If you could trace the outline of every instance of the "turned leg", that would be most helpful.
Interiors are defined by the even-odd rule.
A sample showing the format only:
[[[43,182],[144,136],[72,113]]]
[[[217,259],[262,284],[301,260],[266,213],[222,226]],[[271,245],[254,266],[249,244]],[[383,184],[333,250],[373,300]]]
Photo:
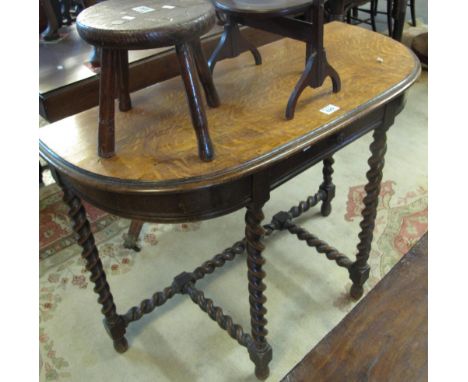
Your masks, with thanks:
[[[375,33],[377,30],[376,23],[377,5],[377,0],[372,0],[370,4],[370,16],[372,29]]]
[[[324,167],[323,168],[323,176],[324,182],[320,185],[319,189],[326,193],[326,197],[322,203],[321,208],[321,212],[322,216],[328,216],[331,212],[331,202],[335,196],[335,186],[332,181],[332,175],[334,171],[333,168],[334,160],[331,156],[323,160]]]
[[[384,158],[386,150],[386,131],[389,127],[381,127],[374,130],[373,141],[370,146],[371,156],[368,161],[369,166],[369,170],[366,174],[368,181],[365,187],[366,195],[363,200],[364,206],[362,213],[362,220],[360,224],[361,230],[359,237],[360,241],[357,247],[358,252],[355,261],[349,269],[350,277],[353,283],[350,293],[354,299],[359,299],[363,293],[363,286],[369,276],[370,268],[367,262],[369,257],[375,224],[378,203],[378,199],[383,172],[384,162]]]
[[[387,19],[388,31],[388,35],[391,37],[393,34],[393,0],[387,0]]]
[[[135,250],[137,252],[141,251],[139,246],[138,248],[137,242],[141,232],[144,222],[142,221],[136,220],[132,220],[127,234],[125,237],[124,242],[124,247],[126,248]]]
[[[130,96],[129,91],[129,71],[128,50],[118,50],[115,55],[117,71],[116,72],[116,76],[118,87],[119,110],[124,112],[129,110],[132,108]]]
[[[114,71],[114,64],[115,50],[108,49],[102,48],[100,79],[99,102],[99,120],[98,143],[98,155],[105,158],[112,157],[115,153],[115,137],[114,114],[114,80],[115,76]]]
[[[416,22],[416,17],[415,4],[415,0],[410,0],[410,9],[412,22],[412,26],[416,27],[417,23]]]
[[[239,56],[243,51],[248,50],[253,54],[256,65],[261,65],[262,59],[258,49],[240,33],[238,24],[228,15],[224,27],[224,31],[217,46],[208,60],[208,65],[211,72],[213,72],[216,62],[224,58],[233,58]]]
[[[53,175],[57,183],[63,191],[63,201],[68,205],[69,209],[68,214],[73,226],[73,229],[76,235],[78,243],[83,248],[82,256],[86,263],[86,268],[90,273],[90,281],[94,283],[94,290],[99,296],[98,301],[102,306],[102,312],[104,316],[104,324],[107,331],[113,340],[115,350],[122,354],[129,347],[125,337],[126,327],[122,317],[117,314],[116,309],[110,289],[99,255],[94,239],[89,222],[86,216],[86,212],[80,200],[73,190],[63,183],[60,177],[56,171],[51,169]]]
[[[192,44],[194,57],[197,69],[200,79],[205,92],[207,103],[210,107],[218,107],[220,103],[219,97],[213,81],[212,75],[203,52],[201,45],[200,39],[196,38]]]
[[[55,12],[51,0],[42,0],[43,9],[46,15],[48,24],[46,30],[42,34],[43,39],[46,41],[50,41],[58,39],[60,37],[58,32],[59,26],[56,13]]]
[[[248,272],[248,283],[251,323],[252,342],[248,345],[248,349],[250,358],[255,364],[255,374],[258,379],[266,379],[269,374],[269,369],[268,365],[272,358],[272,350],[266,339],[267,331],[266,327],[267,321],[265,317],[267,311],[264,305],[267,299],[263,294],[267,286],[262,282],[266,273],[262,270],[265,260],[262,256],[264,246],[261,241],[264,231],[261,223],[264,217],[262,210],[262,204],[253,203],[247,206],[247,210],[245,218],[246,224],[246,229],[245,229]]]
[[[176,46],[176,50],[178,58],[180,64],[181,74],[186,90],[187,99],[191,113],[192,123],[197,137],[199,156],[202,161],[209,161],[213,159],[214,153],[210,137],[208,131],[208,124],[202,100],[198,76],[191,49],[189,44],[184,43]]]

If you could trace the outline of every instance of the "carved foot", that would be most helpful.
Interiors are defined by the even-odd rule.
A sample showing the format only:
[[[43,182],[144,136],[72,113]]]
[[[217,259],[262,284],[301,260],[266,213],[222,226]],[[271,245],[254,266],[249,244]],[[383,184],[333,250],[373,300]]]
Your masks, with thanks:
[[[370,271],[370,267],[366,263],[364,267],[358,267],[356,262],[352,264],[349,270],[350,277],[353,283],[352,288],[351,286],[350,294],[353,299],[357,300],[361,298],[363,294],[363,286],[369,277]]]
[[[353,299],[357,301],[358,300],[362,297],[364,291],[363,286],[357,285],[358,284],[353,284],[351,287],[350,291],[350,295]]]
[[[104,326],[106,330],[109,335],[113,340],[113,345],[115,350],[119,353],[124,353],[128,348],[128,343],[125,337],[126,327],[124,322],[120,317],[118,320],[112,323],[105,319],[103,320]]]
[[[123,337],[121,338],[113,341],[114,348],[117,352],[122,354],[128,350],[128,342],[125,337]]]
[[[269,368],[268,364],[272,359],[272,350],[271,346],[266,342],[262,348],[257,348],[253,340],[248,347],[249,356],[251,360],[255,365],[255,375],[258,379],[263,380],[267,379],[269,375]]]

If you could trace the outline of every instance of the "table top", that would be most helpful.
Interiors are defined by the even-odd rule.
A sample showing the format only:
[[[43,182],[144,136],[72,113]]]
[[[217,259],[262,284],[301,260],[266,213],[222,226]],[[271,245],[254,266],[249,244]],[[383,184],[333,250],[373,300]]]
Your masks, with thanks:
[[[97,188],[155,193],[192,190],[232,181],[282,160],[309,147],[399,95],[417,79],[420,69],[419,62],[411,51],[399,43],[385,36],[357,27],[337,22],[325,25],[325,44],[329,61],[341,75],[342,91],[333,94],[328,78],[321,88],[305,90],[298,103],[294,120],[286,121],[284,115],[286,104],[292,90],[304,68],[305,45],[300,42],[284,39],[260,48],[264,61],[261,66],[255,66],[247,52],[237,58],[222,61],[214,74],[214,81],[221,99],[221,107],[207,110],[209,128],[215,150],[215,159],[209,163],[198,160],[196,141],[187,106],[182,82],[178,77],[131,94],[133,109],[127,113],[116,112],[116,157],[104,159],[97,156],[97,135],[98,109],[94,108],[40,129],[40,154],[69,177]],[[328,105],[336,105],[340,109],[329,115],[320,111]]]
[[[215,23],[215,11],[211,2],[207,0],[106,0],[83,10],[78,16],[76,22],[77,29],[81,37],[91,45],[133,49],[145,49],[169,46],[207,32]]]
[[[272,0],[268,1],[260,0],[216,0],[214,1],[216,8],[217,8],[227,12],[243,14],[244,15],[258,16],[262,15],[267,16],[275,16],[284,15],[299,11],[310,6],[314,2],[311,0]]]

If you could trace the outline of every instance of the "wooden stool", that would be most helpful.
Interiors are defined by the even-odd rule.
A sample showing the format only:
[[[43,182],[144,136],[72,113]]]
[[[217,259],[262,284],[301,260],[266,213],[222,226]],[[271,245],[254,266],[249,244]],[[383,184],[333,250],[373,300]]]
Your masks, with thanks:
[[[79,34],[87,42],[102,49],[100,82],[98,152],[99,156],[106,158],[112,157],[115,153],[114,98],[117,89],[120,111],[127,111],[131,109],[131,102],[129,94],[128,50],[148,49],[175,46],[181,70],[181,74],[185,87],[193,125],[197,137],[199,156],[204,161],[212,160],[214,154],[208,130],[208,124],[201,95],[199,79],[204,88],[208,105],[215,108],[221,104],[200,45],[200,36],[210,30],[215,22],[215,11],[210,2],[203,0],[192,1],[184,0],[110,0],[95,5],[81,12],[76,23]]]

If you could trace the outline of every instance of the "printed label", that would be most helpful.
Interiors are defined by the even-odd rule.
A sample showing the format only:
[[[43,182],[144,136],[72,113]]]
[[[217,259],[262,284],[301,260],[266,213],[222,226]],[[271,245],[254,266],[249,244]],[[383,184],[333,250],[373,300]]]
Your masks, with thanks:
[[[148,13],[154,11],[155,9],[145,6],[139,6],[131,9],[139,13]]]
[[[320,113],[321,112],[328,115],[332,114],[341,108],[338,108],[340,107],[330,104],[324,107],[325,108],[320,109]]]

